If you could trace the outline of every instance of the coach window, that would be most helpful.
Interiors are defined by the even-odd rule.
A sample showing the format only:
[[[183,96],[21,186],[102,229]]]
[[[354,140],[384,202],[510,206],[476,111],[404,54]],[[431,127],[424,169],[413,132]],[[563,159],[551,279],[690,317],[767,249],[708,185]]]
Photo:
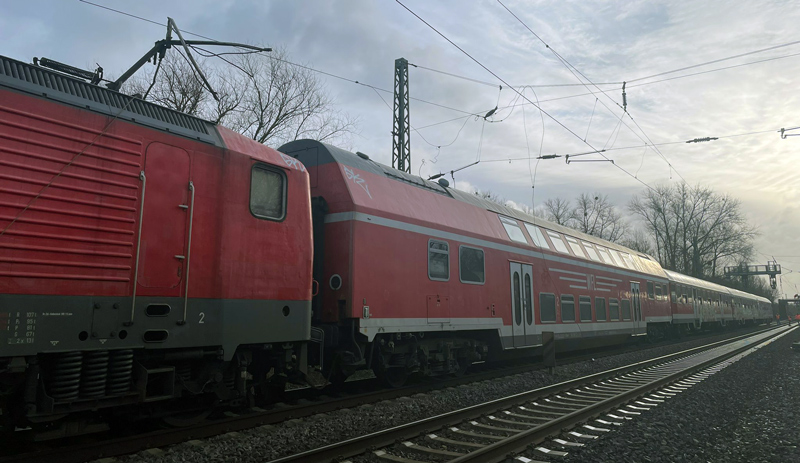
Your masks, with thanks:
[[[570,236],[565,235],[566,240],[569,246],[572,250],[575,255],[579,257],[588,258],[588,257],[581,247],[577,240]]]
[[[606,303],[605,298],[599,297],[595,297],[595,309],[597,321],[606,321]]]
[[[591,298],[588,296],[579,296],[579,308],[580,318],[581,322],[588,321],[592,321],[592,315]]]
[[[428,275],[431,280],[442,281],[449,281],[449,245],[447,242],[430,239],[428,247]]]
[[[573,295],[561,295],[561,316],[562,322],[568,321],[573,322],[575,321],[575,303]]]
[[[677,293],[674,287],[674,285],[671,289],[670,293],[671,303],[677,303]]]
[[[526,318],[526,324],[531,325],[534,320],[533,315],[532,292],[532,287],[531,276],[529,273],[525,273],[524,276],[525,306]]]
[[[554,294],[546,293],[540,293],[540,316],[542,322],[556,322],[556,299]]]
[[[514,271],[513,276],[514,307],[515,321],[516,326],[522,325],[523,317],[521,301],[520,276],[518,271]]]
[[[612,249],[610,250],[615,259],[618,266],[623,268],[627,267],[627,264],[623,258],[622,254],[619,251]]]
[[[606,263],[612,265],[616,265],[608,249],[604,247],[598,245],[596,247],[601,256]]]
[[[647,284],[648,298],[651,300],[655,299],[655,296],[653,282],[649,282],[648,280]]]
[[[524,234],[520,228],[515,220],[503,216],[499,216],[500,220],[508,235],[511,240],[514,241],[526,244],[528,244]]]
[[[626,266],[632,270],[638,270],[638,269],[635,262],[633,258],[630,254],[624,252],[620,252],[621,255],[626,264]]]
[[[255,164],[251,171],[250,200],[250,210],[253,215],[258,218],[270,220],[280,221],[285,218],[286,205],[286,179],[283,172],[269,168],[261,164]]]
[[[465,246],[459,246],[459,258],[460,280],[462,283],[475,284],[485,284],[485,273],[484,250]]]
[[[631,320],[631,309],[630,300],[626,299],[622,299],[621,302],[622,319],[625,320]]]
[[[655,287],[655,299],[660,301],[662,298],[662,289],[661,285],[656,284]]]
[[[542,233],[539,228],[526,222],[523,222],[534,244],[535,245],[541,248],[549,249],[549,246]]]
[[[547,233],[550,238],[550,240],[553,244],[557,251],[561,253],[569,254],[569,250],[561,237],[558,233],[553,231],[547,230]]]
[[[618,321],[620,318],[619,303],[618,299],[611,298],[613,299],[609,299],[609,321]]]
[[[602,261],[599,255],[595,249],[593,244],[586,241],[583,241],[584,248],[585,248],[591,259],[597,262],[602,262]]]

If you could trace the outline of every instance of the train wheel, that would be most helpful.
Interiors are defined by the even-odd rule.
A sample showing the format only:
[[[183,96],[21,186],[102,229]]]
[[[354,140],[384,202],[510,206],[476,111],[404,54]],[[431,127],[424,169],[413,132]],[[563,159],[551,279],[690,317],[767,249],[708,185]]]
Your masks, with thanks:
[[[471,365],[471,362],[464,357],[462,357],[457,359],[458,367],[455,372],[451,373],[456,377],[461,377],[464,375]]]
[[[194,426],[204,421],[215,411],[217,404],[216,400],[209,398],[197,404],[193,409],[179,412],[162,417],[161,420],[166,426],[177,428]]]
[[[376,372],[376,376],[388,386],[394,388],[403,387],[406,383],[410,374],[406,367],[387,367]]]

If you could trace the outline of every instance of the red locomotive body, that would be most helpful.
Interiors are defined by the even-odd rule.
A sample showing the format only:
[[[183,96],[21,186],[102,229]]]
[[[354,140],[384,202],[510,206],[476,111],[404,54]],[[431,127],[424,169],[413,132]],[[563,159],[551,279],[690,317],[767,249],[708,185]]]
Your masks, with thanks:
[[[308,173],[298,161],[213,124],[31,65],[0,57],[0,345],[1,381],[14,392],[5,395],[4,409],[16,399],[26,407],[11,412],[32,417],[52,415],[65,408],[70,411],[177,397],[194,388],[215,392],[223,400],[244,400],[249,388],[245,371],[264,384],[267,371],[303,368],[305,343],[310,339],[312,236]]]

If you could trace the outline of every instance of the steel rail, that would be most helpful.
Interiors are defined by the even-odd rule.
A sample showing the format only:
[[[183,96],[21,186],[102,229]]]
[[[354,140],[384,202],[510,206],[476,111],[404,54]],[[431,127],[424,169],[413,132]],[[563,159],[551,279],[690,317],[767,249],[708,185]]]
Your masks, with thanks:
[[[401,440],[413,438],[470,421],[540,398],[552,396],[563,391],[583,386],[682,358],[729,344],[773,330],[773,327],[744,335],[648,360],[563,382],[461,409],[366,435],[270,461],[269,463],[316,463],[330,461],[339,461],[362,454],[368,449],[377,449],[390,446]],[[472,461],[484,461],[491,455],[480,453]],[[501,453],[499,443],[484,451]],[[579,412],[570,414],[571,419],[577,419]],[[565,427],[567,419],[563,417],[564,423],[559,422],[561,428]],[[617,400],[613,398],[605,401],[608,405]],[[510,452],[506,450],[500,461]],[[458,459],[465,458],[477,452],[476,451]],[[688,373],[676,373],[682,377]],[[622,402],[630,401],[629,397]],[[742,349],[753,347],[749,345]]]
[[[37,463],[78,463],[100,458],[134,453],[145,449],[162,447],[179,443],[187,440],[207,438],[228,432],[239,431],[338,410],[403,397],[516,374],[545,369],[537,364],[523,363],[510,366],[496,366],[470,373],[460,378],[449,378],[392,389],[376,390],[365,393],[358,391],[375,386],[375,381],[367,380],[345,383],[344,389],[315,391],[333,398],[320,400],[318,395],[307,396],[302,390],[287,391],[287,398],[294,401],[302,401],[302,405],[287,405],[268,410],[253,412],[204,422],[189,428],[167,429],[119,438],[102,437],[97,441],[82,442],[78,444],[28,451],[22,453],[0,456],[0,463],[24,462]],[[668,360],[677,356],[686,355],[770,330],[763,329],[756,331],[627,366],[594,374],[588,377],[594,379],[621,374],[629,369]],[[629,346],[624,349],[613,349],[597,354],[563,357],[564,362],[571,363],[631,351]],[[567,381],[538,390],[549,390],[571,383]],[[420,427],[423,431],[433,427],[428,425]],[[317,461],[313,458],[305,461]]]
[[[666,376],[581,409],[553,420],[547,423],[511,436],[503,440],[474,451],[463,456],[448,461],[448,463],[465,463],[470,462],[493,463],[501,463],[508,459],[509,454],[524,452],[533,444],[539,443],[548,437],[559,434],[565,429],[571,428],[661,388],[674,383],[716,364],[721,363],[743,352],[754,348],[754,344],[746,344],[738,348]],[[785,335],[798,327],[794,326],[776,333],[772,336],[758,342],[759,346]]]

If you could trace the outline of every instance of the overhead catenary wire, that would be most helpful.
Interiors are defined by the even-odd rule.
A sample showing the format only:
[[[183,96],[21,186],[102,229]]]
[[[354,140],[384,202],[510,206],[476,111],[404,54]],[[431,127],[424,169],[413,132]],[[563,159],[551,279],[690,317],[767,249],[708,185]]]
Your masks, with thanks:
[[[630,113],[612,98],[605,91],[595,84],[578,69],[563,57],[537,34],[518,16],[505,5],[501,0],[497,0],[498,3],[545,46],[567,69],[588,90],[597,98],[590,88],[583,81],[581,77],[587,81],[615,104],[624,110],[620,117],[620,123],[624,125],[633,133],[644,142],[639,134],[622,121],[626,113],[647,140],[652,145],[652,141],[637,122],[635,121]],[[670,175],[673,169],[684,182],[687,182],[683,177],[660,150],[654,146],[654,151],[666,162],[670,169]],[[613,112],[602,100],[601,103],[609,112]],[[627,85],[623,82],[623,88]],[[576,71],[580,76],[576,75]]]
[[[714,138],[724,139],[765,134],[775,134],[775,129],[754,131],[736,134],[726,135],[722,135]],[[629,146],[602,149],[603,153],[604,152],[645,148],[651,146],[650,144],[638,144]],[[542,159],[549,159],[563,157],[567,156],[574,157],[595,154],[595,151],[564,154],[552,154]],[[483,162],[498,162],[521,161],[537,158],[521,157],[514,158],[483,159]],[[682,140],[656,143],[658,146],[673,145],[683,145],[687,143],[686,139],[680,139]]]
[[[791,54],[774,57],[718,68],[652,81],[639,83],[631,85],[629,80],[627,87],[628,89],[661,83],[726,70],[787,58],[800,56],[800,52]],[[594,92],[588,92],[544,99],[540,100],[541,103],[557,101],[594,95]],[[442,121],[419,127],[420,130],[459,120],[467,116],[462,116]],[[620,85],[607,91],[617,91],[623,89]],[[514,106],[523,106],[531,104],[524,102],[517,104],[515,102]],[[569,84],[572,86],[579,86],[583,84]],[[509,107],[502,107],[498,110],[506,109]],[[665,72],[660,75],[668,74],[670,72]],[[606,85],[597,83],[594,85]]]
[[[266,57],[266,58],[274,60],[333,78],[369,88],[393,95],[393,91],[353,79],[283,59],[258,51],[256,53]],[[92,2],[87,0],[78,0],[82,3],[107,10],[159,26],[164,28],[164,24],[156,21]],[[481,114],[481,111],[473,112],[417,98],[410,97],[410,100],[438,107],[471,116]],[[218,40],[204,35],[189,31],[183,29],[183,33],[208,40],[217,42]]]
[[[642,82],[626,86],[630,88],[644,86],[724,70],[781,59],[800,56],[800,52],[776,57],[683,75],[647,82]],[[439,107],[464,114],[458,117],[422,126],[416,128],[417,131],[475,116],[485,113],[489,109],[472,112],[412,97],[411,100]],[[393,93],[393,92],[376,86],[314,68],[285,60],[279,61],[330,77],[374,89],[386,93]],[[86,0],[78,0],[82,3],[155,25],[164,28],[164,23]],[[590,92],[538,100],[541,103],[550,102],[592,95],[594,94]],[[213,41],[219,40],[191,31],[183,30],[185,34],[194,36]],[[546,84],[545,86],[553,87],[562,86],[568,87],[573,86],[578,86],[582,84]],[[763,49],[734,56],[739,57],[761,52],[768,49]],[[646,79],[656,76],[652,75],[629,80],[628,83]],[[798,42],[789,43],[770,47],[769,50],[791,45]],[[680,69],[693,68],[713,63],[707,62]],[[672,70],[659,73],[657,75],[666,75],[680,70]],[[533,104],[530,102],[521,102],[509,107]],[[712,62],[720,62],[735,57],[729,57],[715,60]],[[609,89],[609,91],[621,90],[621,87]],[[597,83],[594,85],[604,85],[612,83]],[[501,107],[497,110],[509,109],[507,107]],[[457,77],[464,77],[469,80],[470,78],[453,74]],[[486,83],[496,88],[496,84]],[[277,58],[266,55],[273,60]],[[253,53],[262,53],[255,50]],[[423,68],[419,64],[415,66]],[[225,53],[216,53],[220,55]]]
[[[649,189],[654,190],[650,185],[634,176],[628,171],[615,163],[600,152],[592,145],[588,142],[583,141],[580,136],[553,116],[519,92],[516,88],[512,87],[502,78],[471,55],[409,8],[399,0],[394,0],[401,6],[435,32],[481,67],[492,75],[506,86],[522,96],[521,97],[527,101],[560,126],[599,154],[617,168],[629,176]]]

